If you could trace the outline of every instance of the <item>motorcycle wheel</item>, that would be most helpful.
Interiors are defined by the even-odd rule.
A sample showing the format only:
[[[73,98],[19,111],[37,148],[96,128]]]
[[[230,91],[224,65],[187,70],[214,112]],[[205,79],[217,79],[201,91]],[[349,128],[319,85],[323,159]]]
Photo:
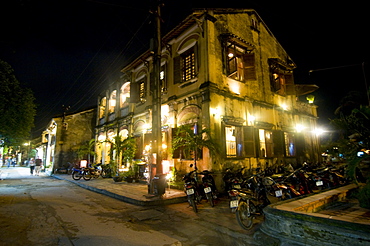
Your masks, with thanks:
[[[212,192],[206,194],[207,199],[211,206],[212,207],[214,207],[214,202]]]
[[[105,169],[103,170],[102,171],[101,176],[104,178],[111,178],[112,176],[111,177],[111,173],[110,169]]]
[[[250,201],[250,202],[249,206],[248,203],[244,201],[241,200],[236,211],[236,217],[239,224],[243,229],[248,230],[252,228],[253,226],[253,217],[251,211],[252,213],[252,207],[250,207],[255,205]]]
[[[87,181],[91,180],[92,176],[90,172],[91,171],[85,171],[83,174],[83,178],[86,182]]]
[[[73,171],[72,174],[72,178],[75,180],[80,180],[82,176],[80,172],[76,171]]]
[[[192,206],[194,212],[197,213],[198,211],[197,205],[196,204],[195,199],[190,199],[189,201],[191,206]]]

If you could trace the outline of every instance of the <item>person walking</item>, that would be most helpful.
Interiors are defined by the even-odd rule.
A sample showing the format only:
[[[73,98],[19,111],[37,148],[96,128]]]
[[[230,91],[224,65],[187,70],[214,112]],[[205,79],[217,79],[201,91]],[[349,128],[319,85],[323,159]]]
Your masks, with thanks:
[[[42,160],[38,158],[35,160],[35,176],[39,176],[40,171],[42,167]]]
[[[31,158],[29,162],[30,170],[31,175],[33,175],[33,174],[35,167],[36,164],[35,163],[34,158]]]

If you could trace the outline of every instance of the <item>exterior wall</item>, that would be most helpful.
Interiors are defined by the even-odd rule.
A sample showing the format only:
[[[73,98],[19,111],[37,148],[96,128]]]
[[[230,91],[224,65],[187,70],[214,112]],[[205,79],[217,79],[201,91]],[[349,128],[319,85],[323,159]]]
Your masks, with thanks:
[[[68,114],[63,117],[53,118],[47,129],[43,132],[43,141],[46,146],[46,151],[44,163],[47,167],[51,166],[52,170],[54,170],[68,163],[78,163],[77,152],[80,146],[94,138],[95,133],[94,128],[95,128],[96,112],[96,108],[91,109],[72,114]]]
[[[225,167],[245,167],[249,169],[276,165],[281,162],[291,162],[296,166],[305,161],[319,162],[318,147],[318,139],[307,131],[297,132],[296,125],[301,124],[311,131],[316,127],[317,114],[315,105],[297,101],[295,90],[287,90],[295,84],[285,85],[286,93],[277,93],[271,90],[271,71],[269,61],[277,61],[289,70],[293,70],[295,65],[256,12],[252,10],[223,10],[200,10],[187,18],[176,28],[163,38],[162,64],[165,68],[165,81],[167,85],[162,94],[162,124],[163,140],[167,147],[164,152],[171,148],[172,129],[184,124],[194,124],[210,130],[212,138],[221,146],[221,160],[212,160],[207,150],[203,150],[203,158],[197,161],[198,168],[212,170],[220,177]],[[102,140],[108,137],[109,130],[115,136],[124,128],[128,130],[128,135],[138,138],[138,145],[146,146],[150,137],[144,125],[150,128],[152,119],[151,74],[153,67],[152,57],[148,51],[123,69],[124,77],[98,99],[106,97],[115,89],[119,92],[119,88],[125,83],[131,83],[131,99],[137,97],[138,91],[134,90],[140,80],[146,83],[145,97],[136,102],[132,100],[125,114],[121,114],[121,109],[117,106],[114,118],[109,118],[108,114],[104,113],[104,119],[97,119],[96,138]],[[225,50],[223,44],[224,36],[229,36],[246,46],[254,56],[255,79],[240,82],[226,75]],[[226,159],[225,126],[248,127],[254,131],[254,155],[246,155]],[[176,59],[190,49],[195,49],[196,77],[186,81],[178,82],[176,75],[177,64]],[[274,135],[280,134],[280,143],[274,142],[273,149],[280,145],[280,150],[269,157],[263,157],[259,145],[259,129],[273,132]],[[284,134],[294,137],[296,146],[300,138],[300,151],[291,156],[285,154]],[[192,160],[174,158],[164,157],[179,170],[185,172]],[[104,146],[100,150],[101,158],[108,162],[107,151]],[[120,104],[118,94],[116,105]]]

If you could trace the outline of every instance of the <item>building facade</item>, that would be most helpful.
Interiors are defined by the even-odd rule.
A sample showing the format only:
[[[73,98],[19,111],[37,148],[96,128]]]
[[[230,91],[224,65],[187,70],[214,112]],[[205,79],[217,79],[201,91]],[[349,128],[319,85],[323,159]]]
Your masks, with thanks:
[[[179,125],[189,124],[210,130],[212,139],[219,144],[221,158],[216,161],[205,148],[197,161],[198,168],[212,170],[219,178],[226,167],[244,167],[248,169],[272,167],[281,163],[289,162],[296,166],[305,161],[318,162],[320,158],[318,137],[313,133],[316,128],[317,118],[317,107],[311,103],[299,101],[298,96],[306,94],[318,88],[310,85],[301,86],[294,83],[293,70],[297,67],[257,13],[251,9],[202,9],[196,10],[171,31],[162,38],[161,67],[159,77],[161,85],[162,162],[164,173],[172,166],[179,172],[185,171],[193,160],[187,160],[185,155],[170,154],[172,134]],[[152,95],[153,87],[153,53],[149,50],[123,68],[121,80],[114,83],[99,97],[96,127],[96,139],[102,143],[97,149],[99,159],[106,163],[110,161],[108,154],[112,146],[104,140],[120,135],[125,138],[130,136],[136,138],[138,149],[136,159],[143,158],[150,151],[153,110]]]
[[[52,118],[48,126],[42,134],[42,144],[38,147],[43,149],[42,153],[39,157],[43,159],[44,166],[51,172],[53,172],[57,169],[66,166],[68,167],[67,163],[75,164],[79,164],[80,159],[77,155],[79,148],[95,137],[96,106],[95,107],[77,112],[65,114],[59,117]]]

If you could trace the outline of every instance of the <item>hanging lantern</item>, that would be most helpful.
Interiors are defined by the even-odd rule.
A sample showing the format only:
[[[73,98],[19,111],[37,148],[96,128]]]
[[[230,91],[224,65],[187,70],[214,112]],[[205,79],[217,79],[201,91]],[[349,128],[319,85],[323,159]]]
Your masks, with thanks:
[[[307,102],[311,104],[314,103],[315,96],[313,95],[309,95],[305,98],[309,101]]]

